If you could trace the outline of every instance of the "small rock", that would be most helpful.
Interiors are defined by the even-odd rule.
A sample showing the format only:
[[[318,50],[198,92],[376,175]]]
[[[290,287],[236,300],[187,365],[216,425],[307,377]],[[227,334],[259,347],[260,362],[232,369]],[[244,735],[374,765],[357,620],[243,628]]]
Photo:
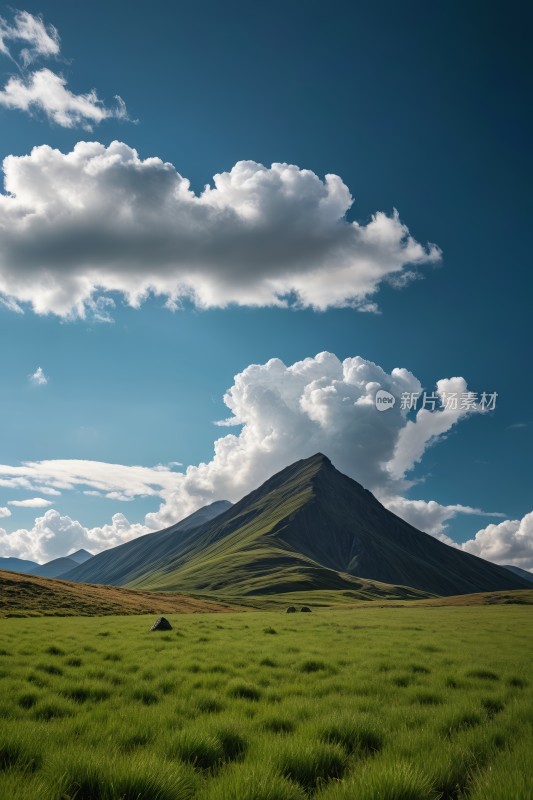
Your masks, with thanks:
[[[296,612],[296,608],[292,606],[291,606],[286,609],[286,613],[294,613]]]
[[[164,617],[159,617],[156,621],[152,626],[150,630],[152,631],[161,630],[165,631],[172,630],[172,626],[168,620]]]
[[[302,611],[300,612],[311,612],[311,608],[307,606],[303,606],[300,610]]]

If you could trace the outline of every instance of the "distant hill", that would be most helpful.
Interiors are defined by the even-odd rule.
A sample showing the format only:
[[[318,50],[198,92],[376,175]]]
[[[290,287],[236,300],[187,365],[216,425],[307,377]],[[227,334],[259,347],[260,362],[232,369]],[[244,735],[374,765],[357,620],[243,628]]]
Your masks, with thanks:
[[[162,531],[147,534],[131,541],[99,553],[84,563],[74,567],[63,575],[65,579],[82,582],[103,583],[114,585],[125,585],[146,572],[156,570],[168,560],[168,555],[189,539],[193,532],[229,508],[232,504],[227,501],[218,501],[199,510],[180,522]]]
[[[54,578],[59,577],[78,566],[78,563],[71,557],[61,557],[41,565],[37,565],[31,569],[31,574],[38,576]]]
[[[383,507],[372,494],[355,481],[339,472],[324,455],[318,454],[287,467],[240,501],[199,526],[195,515],[173,527],[109,550],[69,573],[67,577],[79,580],[110,583],[151,590],[201,592],[234,597],[336,589],[392,598],[475,593],[530,588],[527,581],[503,568],[447,545],[413,527]]]
[[[80,549],[75,552],[66,556],[70,559],[73,560],[76,564],[80,564],[84,563],[88,560],[93,557],[93,554],[84,549]]]
[[[30,573],[32,569],[39,566],[38,562],[16,558],[7,557],[9,558],[0,558],[0,570]]]
[[[66,581],[4,571],[0,571],[0,617],[18,616],[91,616],[112,615],[182,613],[245,610],[235,605],[178,594],[158,594],[134,591],[115,587],[72,583]]]
[[[509,570],[522,578],[527,581],[533,583],[533,573],[516,566],[510,565],[504,565],[504,568]]]
[[[94,556],[84,549],[81,549],[66,557],[60,557],[52,560],[44,564],[39,564],[35,562],[14,558],[0,558],[0,570],[12,571],[35,575],[43,577],[60,577],[67,572],[84,563]]]

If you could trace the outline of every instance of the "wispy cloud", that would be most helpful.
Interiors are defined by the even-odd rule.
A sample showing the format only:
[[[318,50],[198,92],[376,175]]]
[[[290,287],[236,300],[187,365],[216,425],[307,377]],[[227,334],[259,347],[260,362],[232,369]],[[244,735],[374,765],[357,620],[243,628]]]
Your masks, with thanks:
[[[0,16],[0,52],[9,57],[17,63],[28,66],[37,58],[58,56],[60,52],[60,38],[57,30],[53,25],[45,24],[41,16],[35,16],[26,11],[16,11],[11,23]],[[18,44],[22,43],[24,45],[18,53],[17,59],[8,47],[8,42]]]
[[[0,53],[8,57],[17,67],[20,74],[12,75],[0,93],[0,105],[6,108],[20,110],[28,113],[41,112],[52,122],[66,128],[79,127],[89,130],[104,120],[111,118],[129,120],[125,102],[117,94],[115,107],[107,107],[99,97],[94,89],[84,94],[76,94],[69,90],[66,78],[48,68],[43,68],[33,71],[28,70],[37,60],[60,56],[60,40],[58,32],[54,26],[44,23],[43,18],[24,11],[15,12],[12,24],[0,16]]]
[[[47,500],[44,498],[34,497],[36,498],[30,498],[23,500],[16,500],[8,501],[8,505],[16,507],[25,508],[43,508],[48,507],[52,505],[52,501]]]
[[[48,379],[43,370],[40,366],[34,371],[34,373],[29,376],[29,379],[32,384],[36,386],[42,386],[48,384]]]
[[[34,110],[40,110],[53,122],[65,128],[81,127],[90,131],[94,125],[108,118],[128,119],[124,102],[117,95],[117,107],[113,109],[105,106],[94,90],[86,94],[75,95],[67,87],[66,79],[47,68],[43,68],[25,77],[11,76],[0,95],[0,104],[7,108],[30,112]]]
[[[428,533],[449,544],[455,544],[451,538],[445,533],[447,523],[455,517],[461,514],[485,517],[494,517],[505,518],[505,515],[499,512],[486,512],[481,509],[460,504],[443,505],[435,501],[413,500],[398,496],[385,501],[388,509],[415,527]]]
[[[87,494],[117,499],[153,496],[161,497],[165,489],[171,489],[178,474],[163,466],[147,467],[116,464],[85,460],[65,460],[26,462],[18,466],[0,465],[0,487],[25,490],[50,496],[58,496],[63,490],[83,489]]]

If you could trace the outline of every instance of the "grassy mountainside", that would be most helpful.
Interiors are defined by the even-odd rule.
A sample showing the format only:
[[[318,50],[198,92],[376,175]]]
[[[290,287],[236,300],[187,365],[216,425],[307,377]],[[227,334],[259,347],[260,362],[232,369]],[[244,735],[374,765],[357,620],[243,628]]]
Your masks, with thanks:
[[[194,531],[230,507],[230,503],[226,501],[219,501],[201,509],[180,522],[162,531],[145,535],[94,556],[89,560],[61,576],[68,580],[92,583],[103,583],[118,586],[133,582],[138,577],[146,572],[157,571],[173,552],[178,552],[186,545]]]
[[[211,595],[186,595],[177,593],[139,591],[110,586],[77,583],[0,571],[0,617],[65,616],[88,616],[177,613],[259,610],[284,610],[289,606],[301,607],[307,605],[315,611],[328,608],[341,608],[374,609],[390,607],[423,606],[533,605],[533,590],[487,593],[446,597],[425,597],[422,592],[417,595],[403,587],[366,582],[357,590],[317,590],[242,596],[233,604]]]
[[[278,535],[285,525],[296,520],[298,513],[313,500],[313,478],[322,468],[322,459],[310,459],[283,470],[234,506],[194,533],[177,552],[168,554],[157,570],[146,572],[128,584],[132,587],[171,591],[193,587],[198,591],[234,596],[258,595],[299,591],[326,590],[343,590],[355,592],[360,599],[382,596],[404,598],[424,596],[423,592],[404,586],[376,584],[323,564],[319,559],[297,551]]]
[[[5,571],[0,571],[0,617],[49,616],[90,616],[115,615],[177,613],[236,610],[236,606],[214,600],[209,600],[178,594],[155,594],[108,586],[72,583],[62,580],[46,578]]]
[[[239,602],[254,609],[267,610],[284,610],[289,606],[299,607],[306,605],[316,612],[326,608],[344,608],[376,610],[382,608],[424,607],[433,608],[448,606],[521,605],[533,605],[533,589],[498,592],[488,592],[448,596],[424,596],[421,592],[419,598],[401,597],[401,587],[392,587],[386,584],[375,583],[359,591],[318,590],[314,591],[297,591],[279,594],[240,596]]]
[[[448,546],[411,526],[384,508],[369,491],[335,469],[325,456],[319,454],[286,468],[220,516],[196,531],[179,551],[169,552],[158,568],[142,572],[127,584],[135,588],[213,592],[230,597],[299,591],[344,590],[365,591],[370,584],[385,584],[400,596],[445,595],[530,588],[527,582],[503,568]]]

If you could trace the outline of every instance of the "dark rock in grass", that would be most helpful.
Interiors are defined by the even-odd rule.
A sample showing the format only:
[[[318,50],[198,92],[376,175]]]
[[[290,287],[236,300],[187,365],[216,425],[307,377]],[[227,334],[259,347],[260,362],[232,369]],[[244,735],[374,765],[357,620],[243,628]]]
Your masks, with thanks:
[[[286,613],[296,613],[296,608],[292,606],[291,606],[286,609]]]
[[[309,613],[311,612],[311,608],[307,606],[303,606],[301,609],[301,612],[305,612]]]
[[[159,617],[156,621],[152,626],[150,630],[153,631],[165,631],[172,630],[172,626],[168,620],[164,617]]]

